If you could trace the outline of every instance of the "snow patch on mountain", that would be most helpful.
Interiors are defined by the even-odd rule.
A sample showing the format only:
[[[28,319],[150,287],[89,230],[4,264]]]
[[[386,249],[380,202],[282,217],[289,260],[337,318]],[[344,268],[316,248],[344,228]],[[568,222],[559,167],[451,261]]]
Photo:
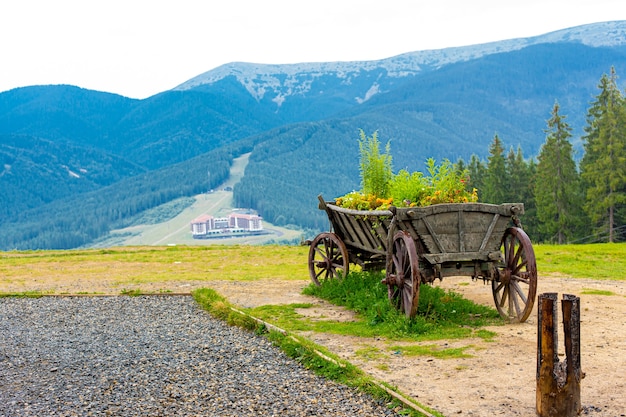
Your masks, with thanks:
[[[380,92],[380,86],[376,81],[365,94],[365,96],[361,98],[360,97],[356,97],[356,101],[360,104],[361,104],[368,100],[372,97]]]
[[[357,76],[372,71],[384,71],[389,78],[406,78],[428,69],[436,69],[453,63],[467,61],[491,54],[516,51],[535,44],[568,42],[597,47],[626,45],[626,21],[615,21],[584,25],[557,31],[534,37],[506,40],[476,45],[432,50],[415,51],[380,60],[366,61],[331,62],[284,64],[260,64],[240,62],[229,63],[199,75],[174,88],[174,90],[188,90],[207,84],[211,84],[233,75],[255,99],[262,100],[267,94],[274,95],[271,99],[280,107],[290,96],[308,93],[315,81],[322,77],[334,76],[346,85],[350,85]],[[365,102],[373,96],[381,92],[380,82],[376,82],[354,99],[359,103]]]

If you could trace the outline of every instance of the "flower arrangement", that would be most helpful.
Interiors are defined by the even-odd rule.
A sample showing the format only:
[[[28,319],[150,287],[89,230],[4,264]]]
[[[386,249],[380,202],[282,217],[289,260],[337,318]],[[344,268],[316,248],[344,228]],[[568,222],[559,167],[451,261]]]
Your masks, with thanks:
[[[386,147],[385,153],[380,153],[379,149],[380,145],[376,132],[369,138],[361,129],[359,145],[360,153],[361,191],[354,191],[334,200],[337,205],[346,208],[358,210],[382,210],[387,209],[391,206],[402,207],[418,207],[444,203],[465,203],[479,201],[476,188],[469,190],[468,185],[469,176],[467,170],[458,170],[449,160],[445,159],[439,164],[432,158],[427,159],[427,176],[420,172],[414,172],[410,173],[406,170],[401,170],[394,176],[391,166],[391,156],[389,152],[389,142]]]

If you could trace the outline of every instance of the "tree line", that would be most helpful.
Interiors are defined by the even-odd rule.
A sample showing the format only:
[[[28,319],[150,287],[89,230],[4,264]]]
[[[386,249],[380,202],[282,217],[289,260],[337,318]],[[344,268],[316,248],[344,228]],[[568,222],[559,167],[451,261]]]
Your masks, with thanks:
[[[209,152],[184,163],[174,164],[163,169],[142,174],[122,180],[116,184],[70,198],[55,201],[49,204],[22,212],[15,221],[6,222],[0,219],[2,234],[0,241],[0,250],[57,249],[69,249],[84,246],[105,235],[112,230],[129,226],[135,217],[149,210],[177,199],[202,193],[220,184],[228,178],[233,155],[250,150],[244,146],[234,145]]]
[[[497,133],[489,147],[487,159],[482,160],[474,154],[467,163],[460,158],[456,163],[457,169],[469,171],[470,178],[468,186],[479,190],[480,201],[489,203],[520,202],[525,203],[525,214],[522,219],[524,228],[535,241],[558,243],[596,242],[603,241],[614,242],[626,240],[626,97],[618,87],[616,70],[612,67],[609,74],[603,74],[598,85],[599,92],[588,109],[582,140],[584,153],[578,163],[574,157],[574,150],[571,142],[572,130],[561,110],[559,103],[555,101],[545,129],[546,138],[536,159],[525,159],[521,148],[506,151]]]

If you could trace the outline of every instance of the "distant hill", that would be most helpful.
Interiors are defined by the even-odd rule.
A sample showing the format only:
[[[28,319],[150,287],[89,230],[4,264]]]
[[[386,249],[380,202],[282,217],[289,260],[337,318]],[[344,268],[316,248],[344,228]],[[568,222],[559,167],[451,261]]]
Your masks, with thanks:
[[[147,170],[119,156],[91,147],[82,146],[64,141],[52,141],[31,136],[14,134],[8,135],[0,135],[0,184],[2,191],[0,195],[0,218],[10,219],[29,209],[64,198],[78,195],[114,184],[124,178],[132,177],[145,172]]]
[[[543,129],[556,99],[574,130],[576,148],[589,102],[593,99],[600,76],[614,66],[618,75],[626,74],[626,21],[583,25],[540,36],[444,50],[412,52],[377,61],[266,65],[243,63],[227,64],[186,81],[174,89],[140,100],[63,85],[24,87],[0,93],[0,226],[4,231],[0,249],[73,247],[86,244],[124,222],[124,218],[181,196],[197,194],[226,173],[230,160],[244,152],[253,152],[243,180],[235,188],[236,203],[257,209],[268,221],[278,225],[292,224],[313,229],[326,228],[327,221],[317,207],[317,193],[332,197],[358,187],[358,128],[370,133],[377,130],[382,141],[390,140],[396,168],[420,169],[428,157],[456,159],[485,154],[496,132],[507,146],[521,146],[526,156],[536,155],[545,138]]]

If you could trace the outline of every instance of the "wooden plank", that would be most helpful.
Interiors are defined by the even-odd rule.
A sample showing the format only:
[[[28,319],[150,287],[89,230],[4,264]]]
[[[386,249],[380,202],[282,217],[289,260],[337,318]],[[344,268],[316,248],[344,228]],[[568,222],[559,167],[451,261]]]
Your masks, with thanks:
[[[399,227],[400,229],[409,233],[414,241],[419,241],[421,236],[417,230],[415,226],[415,222],[411,221],[407,221],[403,222],[400,222]]]
[[[479,253],[492,252],[499,248],[501,235],[508,225],[512,216],[522,214],[524,210],[523,203],[507,203],[498,205],[482,203],[453,203],[415,208],[398,208],[394,210],[398,229],[407,231],[415,241],[423,242],[426,253],[458,253],[466,252]],[[325,209],[335,231],[345,243],[366,252],[386,254],[390,224],[394,214],[387,210],[352,210],[339,207],[330,202],[322,204],[324,200],[320,198],[320,208]]]
[[[438,248],[438,252],[444,252],[443,247],[441,243],[438,238],[438,237],[430,223],[424,218],[420,219],[422,220],[434,242]]]
[[[385,231],[382,227],[383,221],[379,219],[374,223],[368,218],[362,220],[369,231],[369,238],[371,239],[372,247],[377,250],[385,250],[386,248],[387,233]]]
[[[463,212],[464,211],[460,210],[458,212],[458,234],[459,242],[458,251],[460,252],[464,252],[465,250],[465,230]]]
[[[489,240],[490,239],[493,232],[495,226],[500,216],[500,215],[496,213],[493,218],[488,228],[484,238],[479,249],[479,253],[480,252],[484,251]]]
[[[493,254],[484,252],[464,252],[452,253],[449,252],[445,253],[439,253],[423,254],[424,257],[429,263],[434,264],[453,263],[462,262],[485,261],[486,262],[490,261],[494,261],[497,259],[493,259],[499,253],[495,252]]]
[[[387,237],[389,236],[391,220],[384,220],[386,221],[382,221],[377,229],[378,232],[381,237],[382,247],[384,253],[386,253],[388,244]]]
[[[334,215],[337,218],[342,230],[342,238],[346,244],[355,244],[355,238],[356,232],[354,228],[353,221],[351,217],[335,212]],[[362,242],[356,241],[357,244]]]
[[[521,215],[525,212],[523,203],[506,203],[498,205],[483,203],[450,203],[448,204],[440,204],[424,207],[402,208],[397,208],[397,213],[399,220],[403,220],[407,218],[414,219],[419,219],[428,216],[436,215],[442,213],[455,212],[461,210],[465,212],[480,212],[496,214],[503,216],[510,217],[514,215]]]
[[[354,217],[354,222],[358,224],[359,231],[359,235],[363,237],[361,241],[363,245],[367,245],[373,250],[377,249],[378,243],[377,245],[377,240],[373,233],[373,224],[369,221],[367,217],[363,218],[358,218]],[[357,226],[354,227],[357,228]]]

